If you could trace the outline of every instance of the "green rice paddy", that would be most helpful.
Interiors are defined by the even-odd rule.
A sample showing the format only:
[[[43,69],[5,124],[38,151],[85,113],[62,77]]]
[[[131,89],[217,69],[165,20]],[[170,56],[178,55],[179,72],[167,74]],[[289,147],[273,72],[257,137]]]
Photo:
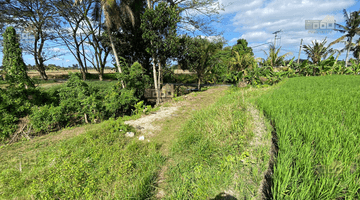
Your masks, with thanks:
[[[277,138],[278,152],[274,169],[272,193],[274,199],[359,199],[360,193],[360,116],[359,109],[360,87],[360,76],[324,76],[322,77],[305,77],[288,79],[279,86],[274,88],[257,100],[258,105],[272,122],[276,132]]]

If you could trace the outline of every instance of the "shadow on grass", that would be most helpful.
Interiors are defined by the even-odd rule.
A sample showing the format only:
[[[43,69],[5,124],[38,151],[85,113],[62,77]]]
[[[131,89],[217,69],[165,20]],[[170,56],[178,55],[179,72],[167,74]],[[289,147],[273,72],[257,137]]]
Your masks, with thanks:
[[[223,192],[219,194],[214,198],[209,200],[236,200],[238,199],[230,195]]]

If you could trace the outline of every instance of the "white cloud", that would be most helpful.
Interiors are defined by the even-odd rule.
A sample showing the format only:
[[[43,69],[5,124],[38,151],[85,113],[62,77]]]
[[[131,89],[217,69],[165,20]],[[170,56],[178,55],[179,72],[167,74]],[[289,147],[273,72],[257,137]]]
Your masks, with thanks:
[[[53,47],[55,48],[49,48],[50,51],[57,52],[68,52],[68,50],[63,48]]]
[[[224,38],[221,36],[205,36],[201,35],[200,37],[202,38],[206,38],[208,41],[212,42],[221,40]]]
[[[278,34],[278,38],[276,41],[277,47],[281,46],[283,50],[280,52],[284,53],[292,51],[296,57],[299,50],[301,38],[304,44],[310,44],[314,40],[322,41],[327,36],[327,44],[342,36],[337,32],[333,31],[332,33],[324,34],[312,34],[305,30],[305,20],[322,20],[328,15],[333,16],[337,23],[344,24],[343,8],[349,13],[353,10],[348,10],[347,8],[356,4],[356,0],[329,0],[325,1],[321,0],[275,0],[271,1],[259,0],[250,1],[240,0],[218,0],[219,3],[225,4],[234,3],[226,8],[224,14],[229,14],[233,13],[228,21],[222,24],[228,30],[227,22],[231,22],[233,32],[237,32],[241,35],[235,38],[233,33],[228,45],[234,45],[238,39],[242,38],[247,40],[250,46],[254,46],[254,52],[261,52],[261,49],[267,50],[268,45],[257,46],[269,42],[274,43],[274,31],[283,30]],[[342,43],[331,46],[336,49],[341,49],[345,46]],[[304,53],[302,50],[302,58]]]
[[[66,62],[70,62],[70,60],[66,60]]]
[[[239,9],[232,21],[234,26],[238,27],[235,31],[254,31],[265,30],[268,32],[273,32],[280,29],[287,30],[304,30],[306,18],[310,20],[315,19],[322,20],[327,15],[333,15],[338,23],[339,22],[343,21],[343,17],[342,12],[339,13],[340,8],[345,8],[356,3],[354,0],[347,1],[331,0],[324,2],[325,1],[289,0],[276,0],[265,5],[264,1],[259,2],[256,7],[252,9],[243,10]],[[258,4],[262,2],[262,6]],[[337,15],[333,13],[337,11]]]
[[[227,14],[236,12],[241,11],[252,9],[262,6],[264,2],[264,0],[255,0],[250,2],[247,0],[235,0],[237,1],[231,0],[219,0],[218,2],[223,5],[225,6],[225,11],[221,11],[222,14]]]
[[[63,59],[55,57],[56,58],[52,58],[52,60],[63,60]]]

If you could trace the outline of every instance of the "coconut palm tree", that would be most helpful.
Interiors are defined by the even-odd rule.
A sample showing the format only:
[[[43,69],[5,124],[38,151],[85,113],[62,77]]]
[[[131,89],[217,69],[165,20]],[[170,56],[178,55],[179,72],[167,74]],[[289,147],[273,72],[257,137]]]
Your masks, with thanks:
[[[135,20],[132,10],[131,10],[129,5],[131,0],[123,0],[118,4],[116,0],[95,0],[96,5],[95,9],[100,9],[104,12],[105,18],[105,22],[109,36],[110,42],[116,62],[116,63],[119,73],[122,73],[120,62],[117,54],[112,35],[110,30],[113,29],[118,30],[123,24],[124,20],[122,20],[123,17],[127,17],[134,26]],[[75,0],[75,5],[82,2],[84,0]],[[125,86],[122,80],[121,82],[123,89]]]
[[[289,52],[280,56],[279,57],[279,53],[281,49],[281,47],[280,46],[277,50],[276,47],[272,44],[270,44],[269,47],[269,54],[265,51],[263,50],[266,55],[267,55],[267,59],[262,59],[264,63],[269,64],[272,68],[281,65],[286,56],[291,55],[292,55],[292,52]]]
[[[353,48],[352,46],[353,55],[356,59],[357,58],[359,64],[360,60],[360,37],[354,44]]]
[[[312,60],[313,64],[318,64],[321,60],[323,58],[328,57],[326,56],[330,53],[333,53],[333,49],[330,48],[331,44],[325,47],[326,41],[327,43],[326,38],[321,42],[316,41],[312,41],[312,45],[303,45],[304,50],[305,52],[311,60]]]
[[[360,35],[360,12],[358,11],[356,11],[352,12],[349,16],[345,9],[344,8],[343,13],[344,11],[344,16],[346,20],[346,24],[345,26],[338,24],[335,25],[339,27],[339,29],[334,29],[335,31],[339,31],[340,33],[344,33],[346,34],[342,36],[330,44],[331,45],[338,43],[344,39],[347,38],[347,42],[350,44],[352,43],[352,40],[355,35]],[[345,67],[347,67],[348,61],[349,53],[351,49],[351,45],[349,45],[347,48],[347,52],[346,56]]]

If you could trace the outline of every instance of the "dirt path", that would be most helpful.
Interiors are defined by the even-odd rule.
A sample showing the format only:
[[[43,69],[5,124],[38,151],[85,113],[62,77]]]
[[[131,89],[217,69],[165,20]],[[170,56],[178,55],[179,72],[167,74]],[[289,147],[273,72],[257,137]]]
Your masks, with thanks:
[[[181,127],[192,115],[192,113],[204,108],[216,102],[218,98],[224,95],[224,91],[229,87],[215,87],[203,92],[196,92],[180,97],[181,100],[177,101],[174,100],[163,104],[159,111],[153,114],[135,120],[127,121],[124,123],[134,126],[141,134],[138,136],[144,136],[144,141],[153,141],[162,145],[160,150],[164,156],[169,157],[170,147],[175,138],[175,134]],[[165,188],[165,173],[172,160],[168,159],[167,163],[161,168],[157,181],[157,189],[155,197],[157,199],[164,198],[166,195],[163,188]]]
[[[161,107],[159,111],[143,117],[136,120],[125,121],[124,123],[130,125],[134,127],[140,132],[147,135],[148,136],[154,136],[154,132],[159,132],[157,131],[161,130],[159,126],[154,126],[152,123],[155,121],[164,119],[172,116],[174,112],[178,110],[179,106],[176,106],[172,107]]]
[[[175,133],[182,124],[187,121],[188,118],[191,117],[191,112],[201,109],[215,102],[217,98],[222,96],[227,87],[218,87],[216,88],[212,88],[206,91],[197,93],[191,93],[187,95],[180,97],[178,101],[172,100],[172,101],[163,103],[158,111],[152,114],[142,117],[138,119],[124,122],[126,124],[128,124],[136,128],[136,130],[142,134],[138,137],[144,136],[146,140],[150,138],[155,140],[163,144],[164,150],[167,155],[167,150],[166,148],[172,139],[172,133]]]
[[[271,142],[268,127],[266,127],[265,119],[263,115],[251,104],[249,103],[247,106],[247,111],[250,115],[252,119],[254,136],[251,142],[250,143],[250,155],[254,155],[256,151],[261,151],[259,150],[264,149],[270,151],[271,147]],[[259,186],[259,188],[256,195],[262,199],[266,199],[263,193],[264,188],[264,184],[266,184],[266,180],[263,178]],[[268,170],[263,170],[262,172],[261,170],[262,176],[263,177],[265,177],[266,173],[268,173]],[[258,167],[264,169],[264,166],[262,167]],[[251,159],[255,159],[257,158],[253,158]],[[264,163],[260,164],[264,165]],[[265,164],[265,166],[269,167]]]

